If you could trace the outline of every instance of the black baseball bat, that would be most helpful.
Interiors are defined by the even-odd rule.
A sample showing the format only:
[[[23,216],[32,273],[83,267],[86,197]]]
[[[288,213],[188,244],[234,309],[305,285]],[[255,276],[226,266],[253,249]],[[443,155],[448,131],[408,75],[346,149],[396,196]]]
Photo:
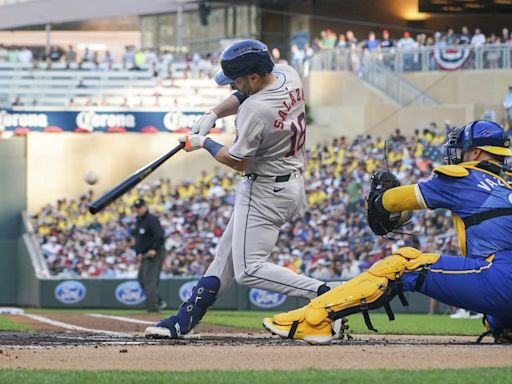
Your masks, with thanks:
[[[126,179],[94,201],[88,205],[89,211],[93,215],[100,211],[131,189],[154,171],[167,160],[178,152],[184,147],[184,143],[181,143],[174,148],[132,174]]]

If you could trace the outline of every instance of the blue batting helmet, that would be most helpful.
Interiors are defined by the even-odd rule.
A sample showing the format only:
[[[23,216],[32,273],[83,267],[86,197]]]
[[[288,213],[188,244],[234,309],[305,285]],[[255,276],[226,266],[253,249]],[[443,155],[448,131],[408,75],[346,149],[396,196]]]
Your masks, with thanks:
[[[220,64],[222,69],[215,75],[215,81],[220,85],[226,85],[234,83],[237,79],[247,75],[255,73],[263,75],[271,73],[274,65],[268,49],[266,45],[258,40],[247,39],[234,43],[229,46],[222,52]]]
[[[512,150],[509,148],[510,144],[510,140],[506,135],[504,129],[498,124],[494,122],[481,120],[477,120],[472,122],[461,128],[457,128],[451,132],[444,146],[445,150],[445,161],[449,164],[458,164],[463,162],[464,154],[469,148],[475,147],[492,154],[505,157],[512,156]]]

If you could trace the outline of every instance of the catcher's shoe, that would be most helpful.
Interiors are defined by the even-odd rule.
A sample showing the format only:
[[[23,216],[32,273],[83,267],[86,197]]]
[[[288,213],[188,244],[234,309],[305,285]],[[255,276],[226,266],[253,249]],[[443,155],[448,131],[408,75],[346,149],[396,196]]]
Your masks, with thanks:
[[[263,318],[263,325],[268,331],[285,339],[303,340],[310,344],[330,344],[334,339],[338,338],[331,325],[331,322],[325,321],[315,326],[312,325],[304,321],[285,324],[280,324],[276,323],[275,319],[270,317]]]
[[[487,331],[481,334],[478,338],[476,342],[480,343],[484,337],[489,336],[495,337],[494,338],[495,343],[506,344],[512,344],[512,328],[500,328],[493,326],[493,319],[485,314],[482,320],[483,324]]]

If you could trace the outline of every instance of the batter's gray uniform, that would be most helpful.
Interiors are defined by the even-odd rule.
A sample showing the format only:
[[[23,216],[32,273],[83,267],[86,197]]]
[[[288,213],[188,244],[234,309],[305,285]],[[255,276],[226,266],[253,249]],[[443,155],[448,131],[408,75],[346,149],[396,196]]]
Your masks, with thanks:
[[[292,67],[283,64],[274,66],[273,74],[277,78],[274,82],[246,99],[239,108],[236,120],[236,136],[234,144],[229,148],[229,155],[235,160],[251,159],[250,165],[237,187],[234,212],[219,243],[214,260],[205,273],[205,277],[216,276],[222,281],[219,295],[228,288],[234,279],[242,285],[280,292],[292,296],[300,296],[310,299],[316,297],[318,289],[324,282],[294,273],[290,270],[268,262],[269,255],[276,243],[281,226],[300,213],[306,202],[303,174],[305,159],[305,151],[304,147],[306,128],[304,94],[302,83],[298,74]]]

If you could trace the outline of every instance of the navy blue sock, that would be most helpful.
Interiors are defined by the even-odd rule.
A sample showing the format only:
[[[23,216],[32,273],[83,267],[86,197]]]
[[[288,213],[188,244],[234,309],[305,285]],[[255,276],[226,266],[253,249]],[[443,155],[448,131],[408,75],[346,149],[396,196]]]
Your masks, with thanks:
[[[324,284],[323,284],[319,287],[317,291],[317,295],[319,296],[329,291],[330,289],[331,288],[327,286],[325,282]]]
[[[178,313],[160,321],[156,326],[165,327],[171,330],[172,337],[175,338],[180,335],[188,333],[202,318],[210,306],[215,302],[220,286],[220,280],[214,276],[210,276],[199,280],[194,288],[190,297],[186,302],[182,304],[178,311]]]

